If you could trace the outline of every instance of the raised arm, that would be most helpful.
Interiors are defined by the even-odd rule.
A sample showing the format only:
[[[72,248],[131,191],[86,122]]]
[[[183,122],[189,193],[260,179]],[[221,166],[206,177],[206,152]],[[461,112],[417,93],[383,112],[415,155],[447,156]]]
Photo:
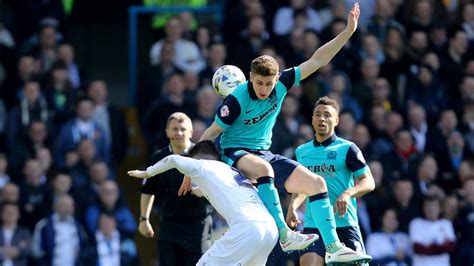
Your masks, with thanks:
[[[199,141],[208,140],[212,141],[214,142],[217,137],[225,130],[219,126],[216,122],[212,122],[214,123],[207,129],[205,131],[201,137]]]
[[[358,2],[356,2],[353,7],[348,16],[348,21],[345,30],[338,35],[333,39],[325,44],[315,51],[315,53],[308,60],[304,62],[299,66],[301,71],[301,79],[304,79],[316,71],[321,67],[329,63],[330,61],[345,44],[350,38],[357,28],[357,25],[360,12]]]

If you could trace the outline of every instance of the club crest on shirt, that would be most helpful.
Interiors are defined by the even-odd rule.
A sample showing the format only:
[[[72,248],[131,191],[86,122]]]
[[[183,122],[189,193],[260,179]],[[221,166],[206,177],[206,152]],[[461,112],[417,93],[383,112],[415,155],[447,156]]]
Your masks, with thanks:
[[[220,110],[220,113],[221,117],[227,117],[230,113],[230,111],[227,105],[223,105]]]
[[[337,153],[336,151],[329,151],[327,155],[327,159],[329,160],[333,160],[336,159]]]

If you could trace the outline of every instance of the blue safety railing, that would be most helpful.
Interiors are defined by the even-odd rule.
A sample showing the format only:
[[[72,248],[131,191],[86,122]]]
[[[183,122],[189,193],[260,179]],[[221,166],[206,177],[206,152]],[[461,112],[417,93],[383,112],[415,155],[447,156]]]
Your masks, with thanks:
[[[221,24],[223,17],[223,3],[215,4],[204,7],[195,8],[191,7],[166,7],[134,6],[128,8],[129,46],[128,56],[129,58],[129,67],[128,71],[129,85],[129,105],[136,105],[137,81],[137,54],[138,32],[137,25],[138,15],[143,14],[175,13],[186,11],[197,13],[214,13],[218,24]]]

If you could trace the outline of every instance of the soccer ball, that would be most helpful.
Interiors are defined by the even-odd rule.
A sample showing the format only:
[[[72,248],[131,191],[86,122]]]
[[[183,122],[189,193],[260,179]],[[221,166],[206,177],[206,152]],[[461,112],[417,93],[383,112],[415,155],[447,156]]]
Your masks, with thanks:
[[[230,94],[240,83],[245,82],[246,78],[244,74],[238,67],[231,65],[224,65],[219,68],[214,74],[212,80],[212,85],[216,93],[220,96],[224,98]]]

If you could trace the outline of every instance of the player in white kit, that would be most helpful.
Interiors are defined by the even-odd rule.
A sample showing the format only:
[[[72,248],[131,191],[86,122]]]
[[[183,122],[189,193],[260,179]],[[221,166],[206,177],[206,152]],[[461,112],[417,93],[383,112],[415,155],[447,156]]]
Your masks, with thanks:
[[[135,170],[127,172],[130,176],[141,178],[148,178],[174,168],[188,176],[196,183],[203,194],[220,214],[224,217],[229,226],[229,231],[213,244],[209,250],[202,256],[197,265],[265,265],[267,258],[277,241],[278,237],[278,230],[272,217],[258,196],[256,188],[243,176],[233,168],[226,164],[218,161],[219,152],[211,141],[203,141],[196,144],[188,153],[192,158],[176,155],[169,155],[154,165],[149,167],[144,171]]]

